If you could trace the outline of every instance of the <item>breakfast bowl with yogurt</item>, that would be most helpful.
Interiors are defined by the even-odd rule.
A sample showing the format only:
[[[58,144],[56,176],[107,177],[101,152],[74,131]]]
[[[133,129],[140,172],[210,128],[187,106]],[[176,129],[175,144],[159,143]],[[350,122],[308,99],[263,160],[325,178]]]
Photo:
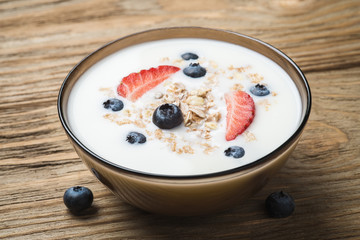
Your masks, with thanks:
[[[283,166],[299,140],[309,116],[311,105],[310,89],[304,75],[293,61],[277,49],[257,39],[229,31],[195,27],[178,27],[151,30],[130,35],[111,42],[86,57],[67,76],[59,92],[58,105],[59,118],[71,143],[80,157],[93,174],[116,195],[129,204],[149,212],[168,215],[187,216],[214,213],[233,207],[254,194]]]

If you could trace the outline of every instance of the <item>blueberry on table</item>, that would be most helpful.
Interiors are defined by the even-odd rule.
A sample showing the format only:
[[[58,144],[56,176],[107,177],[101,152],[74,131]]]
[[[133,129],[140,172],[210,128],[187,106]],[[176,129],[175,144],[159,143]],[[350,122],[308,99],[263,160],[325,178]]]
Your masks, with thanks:
[[[180,125],[183,121],[183,115],[179,107],[173,104],[169,104],[168,103],[158,106],[153,114],[152,120],[154,124],[158,127],[162,129],[171,129],[175,127]]]
[[[111,98],[109,99],[103,103],[104,108],[107,109],[111,109],[113,111],[119,111],[123,109],[124,105],[122,101],[118,99],[115,98]]]
[[[261,84],[256,84],[256,85],[251,87],[250,90],[251,93],[256,96],[265,96],[269,94],[270,94],[270,92],[266,86]]]
[[[132,144],[136,144],[137,143],[141,144],[146,142],[146,138],[145,135],[142,134],[137,132],[130,132],[127,136],[126,141],[127,141]]]
[[[78,213],[88,208],[92,205],[93,199],[93,194],[90,189],[87,188],[82,186],[76,186],[70,188],[66,190],[63,196],[63,199],[64,203],[69,210],[74,213]]]
[[[289,216],[294,212],[295,208],[295,204],[293,198],[288,194],[282,191],[278,192],[275,192],[269,195],[266,200],[265,203],[266,208],[270,216],[270,217],[277,218],[284,218]]]
[[[190,52],[186,52],[188,53],[185,53],[181,55],[182,59],[187,60],[191,60],[191,59],[195,60],[198,59],[198,55],[195,54]]]
[[[226,156],[230,157],[239,158],[243,157],[245,155],[245,151],[242,147],[236,146],[232,146],[230,147],[224,151],[225,155]]]
[[[206,72],[206,69],[199,65],[199,63],[189,63],[191,64],[187,67],[183,69],[183,73],[188,76],[194,78],[199,78],[205,76]]]

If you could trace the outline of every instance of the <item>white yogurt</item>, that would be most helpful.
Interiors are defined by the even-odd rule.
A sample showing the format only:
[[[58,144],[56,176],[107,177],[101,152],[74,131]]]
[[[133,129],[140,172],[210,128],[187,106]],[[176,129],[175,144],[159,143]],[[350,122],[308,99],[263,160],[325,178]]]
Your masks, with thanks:
[[[219,172],[248,164],[268,154],[285,142],[295,131],[299,124],[301,108],[300,97],[295,85],[285,71],[272,61],[258,53],[236,45],[219,41],[202,39],[170,39],[140,44],[119,51],[98,62],[82,75],[73,88],[68,101],[68,117],[70,128],[78,139],[93,152],[111,162],[132,169],[149,173],[171,175],[193,175]],[[212,121],[211,128],[204,128],[204,118],[202,124],[192,124],[189,128],[182,125],[173,129],[160,131],[151,121],[154,106],[159,106],[164,99],[156,99],[155,95],[159,93],[166,94],[169,89],[173,87],[175,83],[182,83],[189,94],[197,90],[212,89],[208,96],[213,96],[215,105],[207,109],[207,116],[212,113],[218,113],[222,116],[219,121]],[[245,132],[232,141],[225,141],[226,125],[226,106],[224,94],[235,87],[239,88],[251,95],[255,103],[256,110],[254,120]],[[122,78],[132,73],[160,65],[172,65],[182,69],[134,102],[124,99],[115,92]],[[207,74],[201,78],[191,78],[183,74],[182,70],[191,62],[198,62],[207,69]],[[113,96],[123,101],[125,108],[117,113],[103,108],[103,102]],[[249,90],[257,81],[265,85],[272,91],[270,95],[259,97],[252,95]],[[148,138],[145,144],[131,144],[126,141],[126,136],[131,131],[136,131],[144,134]],[[237,159],[225,156],[224,150],[233,145],[244,147],[245,155]],[[194,52],[200,57],[196,60],[186,61],[181,59],[181,53]],[[204,129],[208,129],[207,136],[204,139]],[[190,128],[199,130],[191,132]]]

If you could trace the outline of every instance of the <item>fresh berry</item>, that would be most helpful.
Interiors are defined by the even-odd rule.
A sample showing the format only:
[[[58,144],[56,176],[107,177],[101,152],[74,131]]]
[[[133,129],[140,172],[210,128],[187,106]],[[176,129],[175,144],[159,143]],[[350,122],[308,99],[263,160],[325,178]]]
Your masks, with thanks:
[[[269,94],[270,94],[270,92],[266,86],[261,84],[256,84],[256,85],[251,87],[250,90],[251,93],[256,96],[265,96]]]
[[[152,122],[158,127],[162,129],[170,129],[180,125],[183,121],[183,116],[181,111],[179,107],[173,104],[169,104],[168,103],[158,106],[153,114]]]
[[[197,55],[193,53],[188,52],[186,53],[185,53],[181,55],[182,59],[187,60],[192,60],[190,59],[194,60],[198,59],[198,55]]]
[[[111,98],[109,99],[103,103],[104,108],[109,109],[111,109],[113,111],[119,111],[123,109],[124,105],[122,101],[118,99],[114,98]]]
[[[247,129],[252,122],[254,118],[255,114],[255,105],[253,100],[250,95],[242,91],[234,91],[225,94],[225,99],[227,107],[226,126],[226,140],[229,141],[233,140]]]
[[[127,136],[126,141],[127,141],[132,144],[138,143],[141,144],[146,142],[146,138],[143,134],[136,132],[130,132]]]
[[[167,79],[173,74],[180,70],[178,67],[165,65],[162,65],[156,68],[151,68],[147,70],[142,70],[137,73],[133,73],[123,78],[117,89],[118,94],[123,97],[128,99],[133,102],[135,101],[148,91],[153,88]]]
[[[230,147],[224,151],[225,155],[226,156],[230,157],[239,158],[243,157],[245,154],[245,150],[241,147],[237,146],[234,146]]]
[[[194,78],[198,78],[203,77],[206,73],[206,69],[200,66],[199,63],[189,63],[191,64],[187,67],[183,69],[183,73],[188,76]]]
[[[87,188],[82,186],[76,186],[70,188],[66,190],[63,196],[63,199],[64,203],[69,210],[74,213],[78,213],[88,208],[92,205],[93,199],[93,194],[90,189]]]
[[[282,191],[278,192],[275,192],[269,195],[266,200],[265,203],[266,208],[270,216],[270,217],[277,218],[284,218],[289,216],[294,212],[295,208],[295,204],[293,198],[288,194]]]

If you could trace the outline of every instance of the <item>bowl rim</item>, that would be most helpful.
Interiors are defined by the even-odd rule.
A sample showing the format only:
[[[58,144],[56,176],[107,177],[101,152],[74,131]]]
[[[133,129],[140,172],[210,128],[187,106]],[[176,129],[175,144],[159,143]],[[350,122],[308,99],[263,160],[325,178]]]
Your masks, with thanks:
[[[166,179],[170,180],[183,179],[204,179],[223,176],[241,172],[260,165],[270,161],[271,156],[275,155],[282,151],[282,148],[291,143],[301,134],[309,118],[311,109],[312,101],[310,87],[308,82],[304,74],[298,65],[293,60],[280,50],[265,42],[256,38],[229,30],[203,27],[188,26],[184,27],[174,27],[156,28],[138,32],[124,36],[109,42],[87,55],[71,69],[65,78],[59,90],[57,102],[58,117],[65,131],[72,141],[99,163],[103,164],[117,171],[122,171],[131,175],[139,176],[156,179]],[[176,30],[179,29],[198,29],[222,32],[239,36],[262,45],[279,55],[289,63],[297,72],[301,78],[306,90],[306,100],[307,104],[304,116],[296,130],[287,140],[278,147],[263,157],[257,160],[242,166],[218,172],[192,175],[171,175],[145,172],[119,165],[103,158],[92,151],[88,148],[77,138],[68,125],[65,119],[65,115],[62,108],[63,93],[67,83],[78,67],[90,57],[105,48],[117,42],[137,35],[144,34],[148,32],[168,30]]]

